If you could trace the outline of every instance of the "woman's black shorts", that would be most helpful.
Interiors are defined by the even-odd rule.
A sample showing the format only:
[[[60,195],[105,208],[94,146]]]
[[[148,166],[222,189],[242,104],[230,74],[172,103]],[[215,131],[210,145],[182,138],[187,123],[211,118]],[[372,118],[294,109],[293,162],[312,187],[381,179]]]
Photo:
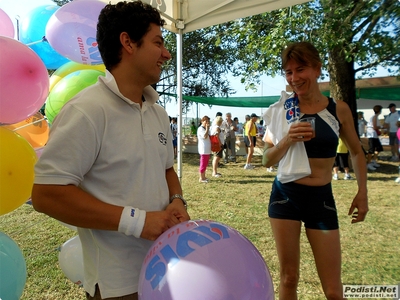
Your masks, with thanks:
[[[306,228],[325,230],[334,230],[339,228],[336,207],[332,191],[331,183],[323,186],[308,186],[299,184],[292,182],[283,184],[275,178],[272,188],[268,212],[270,218],[285,219],[303,221]]]

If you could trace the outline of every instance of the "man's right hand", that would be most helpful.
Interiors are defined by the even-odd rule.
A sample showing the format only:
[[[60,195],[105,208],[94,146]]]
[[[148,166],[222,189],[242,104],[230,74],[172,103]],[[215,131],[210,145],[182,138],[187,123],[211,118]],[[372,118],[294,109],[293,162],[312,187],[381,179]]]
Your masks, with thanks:
[[[172,227],[180,222],[177,217],[170,212],[166,211],[155,211],[151,212],[146,212],[146,217],[144,226],[141,234],[141,238],[153,241],[157,239],[160,235]]]

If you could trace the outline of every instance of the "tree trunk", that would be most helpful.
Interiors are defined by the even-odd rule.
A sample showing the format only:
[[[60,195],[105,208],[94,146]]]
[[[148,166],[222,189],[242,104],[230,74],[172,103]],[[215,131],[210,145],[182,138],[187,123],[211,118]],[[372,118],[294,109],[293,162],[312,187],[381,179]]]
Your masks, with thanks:
[[[358,130],[357,104],[356,99],[355,74],[354,65],[354,61],[347,62],[343,52],[340,47],[336,47],[334,50],[330,51],[328,60],[329,62],[328,68],[330,79],[330,96],[337,100],[342,100],[348,104],[351,110],[354,122],[355,129]]]

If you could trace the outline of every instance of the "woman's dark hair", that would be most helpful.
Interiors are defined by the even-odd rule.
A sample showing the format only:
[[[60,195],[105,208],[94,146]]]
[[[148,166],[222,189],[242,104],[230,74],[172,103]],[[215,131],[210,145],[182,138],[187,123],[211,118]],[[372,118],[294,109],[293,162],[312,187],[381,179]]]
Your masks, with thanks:
[[[376,113],[377,113],[381,112],[383,107],[380,105],[376,105],[373,107],[373,111]]]
[[[121,61],[121,50],[122,46],[120,42],[120,35],[122,32],[126,32],[132,40],[139,47],[141,46],[143,37],[149,30],[152,23],[161,26],[165,26],[165,21],[161,17],[158,11],[150,5],[140,1],[128,2],[124,1],[116,4],[109,4],[104,7],[100,13],[97,26],[97,41],[100,54],[107,70],[113,70],[111,69]]]
[[[210,120],[211,119],[207,116],[203,116],[201,120],[201,123],[208,120],[209,122]]]
[[[317,49],[311,43],[307,42],[299,42],[293,43],[288,45],[283,51],[281,56],[282,58],[282,70],[284,70],[289,60],[293,60],[297,62],[297,63],[301,65],[315,67],[319,66],[322,62]]]

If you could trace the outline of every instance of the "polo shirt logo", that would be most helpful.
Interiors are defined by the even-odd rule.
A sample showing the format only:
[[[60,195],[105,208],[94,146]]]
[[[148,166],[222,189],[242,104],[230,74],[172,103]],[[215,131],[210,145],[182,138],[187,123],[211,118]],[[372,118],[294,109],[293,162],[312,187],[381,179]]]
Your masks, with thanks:
[[[160,132],[159,131],[158,136],[159,142],[164,145],[168,144],[167,143],[167,139],[164,133]]]

